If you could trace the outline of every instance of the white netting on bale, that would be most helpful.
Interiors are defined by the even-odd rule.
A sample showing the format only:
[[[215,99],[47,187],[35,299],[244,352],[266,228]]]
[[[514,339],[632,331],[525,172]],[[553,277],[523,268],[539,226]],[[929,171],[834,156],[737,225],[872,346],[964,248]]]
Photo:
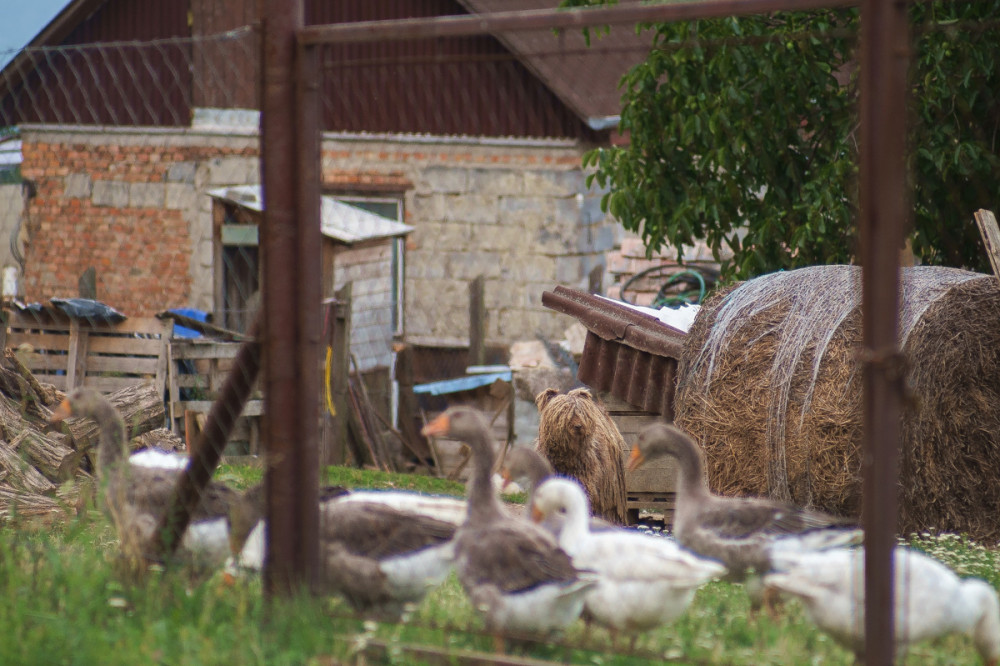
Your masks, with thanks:
[[[860,267],[820,266],[762,276],[709,299],[689,333],[679,371],[677,422],[695,435],[706,448],[712,486],[725,493],[775,496],[845,514],[860,513],[861,366],[857,355],[861,345]],[[903,268],[900,319],[900,344],[908,362],[907,383],[920,408],[904,415],[901,457],[901,528],[956,529],[980,535],[1000,536],[1000,520],[992,521],[978,509],[983,502],[1000,507],[1000,493],[984,483],[982,465],[1000,463],[1000,284],[990,276],[944,267]]]

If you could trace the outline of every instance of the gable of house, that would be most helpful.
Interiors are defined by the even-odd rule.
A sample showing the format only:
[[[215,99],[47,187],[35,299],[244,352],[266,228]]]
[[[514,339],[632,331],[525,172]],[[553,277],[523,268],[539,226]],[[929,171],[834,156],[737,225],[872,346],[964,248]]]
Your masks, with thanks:
[[[615,33],[615,49],[587,51],[580,34],[562,35],[537,31],[375,43],[330,44],[323,47],[323,127],[329,131],[416,133],[442,135],[564,137],[593,142],[607,140],[607,118],[617,107],[617,81],[628,65],[642,55],[643,41],[624,29]],[[73,0],[0,74],[0,118],[4,124],[55,123],[155,126],[187,126],[196,107],[255,108],[260,96],[257,33],[245,27],[256,24],[256,0],[148,0],[138,3],[127,0]],[[519,0],[517,8],[479,0],[395,0],[390,3],[305,0],[307,24],[335,23],[458,15],[472,12],[551,7],[552,0]],[[463,114],[442,114],[439,107],[460,100],[466,109]],[[55,53],[40,48],[72,45]],[[112,48],[96,47],[94,43],[114,43]],[[218,37],[233,30],[229,40]]]

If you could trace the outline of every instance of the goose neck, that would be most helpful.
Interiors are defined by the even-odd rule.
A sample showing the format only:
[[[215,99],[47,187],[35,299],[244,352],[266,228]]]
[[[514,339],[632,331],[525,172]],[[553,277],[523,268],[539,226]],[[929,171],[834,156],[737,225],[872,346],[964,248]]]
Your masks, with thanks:
[[[500,502],[493,489],[492,478],[492,467],[493,459],[489,442],[479,436],[475,442],[468,442],[472,448],[473,456],[473,469],[469,480],[468,501],[468,518],[472,524],[489,522],[502,516],[503,512]]]

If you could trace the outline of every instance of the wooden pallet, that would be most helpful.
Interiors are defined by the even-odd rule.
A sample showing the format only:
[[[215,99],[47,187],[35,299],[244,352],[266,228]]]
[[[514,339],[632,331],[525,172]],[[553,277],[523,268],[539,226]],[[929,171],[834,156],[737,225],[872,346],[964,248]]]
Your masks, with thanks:
[[[131,318],[119,323],[99,323],[71,318],[59,312],[45,310],[41,312],[7,312],[6,347],[14,349],[21,361],[40,382],[46,382],[63,391],[79,386],[91,386],[104,393],[111,393],[142,382],[151,382],[162,390],[168,376],[167,347],[172,331],[172,323],[153,318]]]

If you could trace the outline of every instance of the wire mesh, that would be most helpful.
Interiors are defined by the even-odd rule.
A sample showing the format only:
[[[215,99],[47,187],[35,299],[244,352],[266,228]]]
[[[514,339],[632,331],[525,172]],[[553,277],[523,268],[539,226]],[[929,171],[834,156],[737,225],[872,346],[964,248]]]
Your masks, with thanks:
[[[419,428],[450,404],[472,404],[490,415],[497,456],[514,442],[531,443],[537,430],[533,403],[516,394],[508,365],[512,343],[566,338],[566,319],[541,305],[541,293],[559,284],[597,291],[664,293],[690,256],[698,256],[698,301],[716,280],[768,266],[853,260],[856,118],[856,12],[818,12],[793,30],[783,16],[753,24],[754,34],[732,34],[723,20],[681,33],[630,25],[592,31],[589,44],[576,30],[514,30],[495,35],[326,45],[320,48],[323,299],[322,394],[316,397],[323,462],[466,481],[472,464],[461,442],[420,437]],[[11,247],[0,249],[7,328],[3,372],[23,379],[0,385],[21,417],[0,423],[8,443],[30,430],[33,470],[0,482],[24,506],[46,507],[62,478],[99,472],[99,438],[76,421],[57,436],[41,432],[48,414],[73,387],[91,386],[110,398],[142,443],[192,456],[197,446],[218,446],[231,464],[259,465],[268,448],[259,428],[266,404],[253,364],[234,363],[261,307],[262,209],[258,105],[261,69],[257,27],[195,37],[132,41],[123,29],[117,41],[30,47],[16,53],[0,74],[0,229]],[[973,80],[947,109],[915,105],[917,127],[954,132],[955,150],[924,155],[914,144],[914,209],[920,214],[909,244],[919,260],[985,269],[987,259],[970,248],[971,213],[996,198],[996,91],[984,54],[995,52],[997,23],[976,14],[942,20],[919,14],[915,28],[917,54],[944,43]],[[679,652],[688,661],[711,663],[713,656],[665,628],[643,635],[638,646],[623,651],[612,631],[589,632],[577,623],[563,640],[529,640],[528,653],[551,659],[590,659],[610,650],[652,659]],[[465,645],[484,648],[491,635],[452,579],[404,618],[430,633],[469,632]],[[659,251],[656,268],[616,270],[614,254],[638,238]],[[820,53],[831,59],[801,81],[759,77]],[[218,400],[232,371],[249,386],[246,405]],[[482,276],[485,322],[471,322],[469,283]],[[473,329],[483,325],[486,362],[468,370]],[[229,553],[228,541],[198,555],[216,564]],[[365,13],[326,17],[315,7],[313,21],[370,19]],[[232,433],[209,417],[213,403],[233,426]],[[149,539],[156,530],[138,522],[126,527]],[[360,615],[341,603],[331,613],[347,619]],[[199,454],[202,473],[213,473],[216,460]],[[916,68],[914,95],[937,94],[922,84]],[[380,634],[364,626],[359,630],[374,646]],[[703,610],[684,627],[705,627]],[[673,479],[662,479],[658,491],[673,492]],[[659,186],[627,189],[628,179]],[[662,247],[665,232],[683,242]],[[747,225],[765,232],[749,241]]]

